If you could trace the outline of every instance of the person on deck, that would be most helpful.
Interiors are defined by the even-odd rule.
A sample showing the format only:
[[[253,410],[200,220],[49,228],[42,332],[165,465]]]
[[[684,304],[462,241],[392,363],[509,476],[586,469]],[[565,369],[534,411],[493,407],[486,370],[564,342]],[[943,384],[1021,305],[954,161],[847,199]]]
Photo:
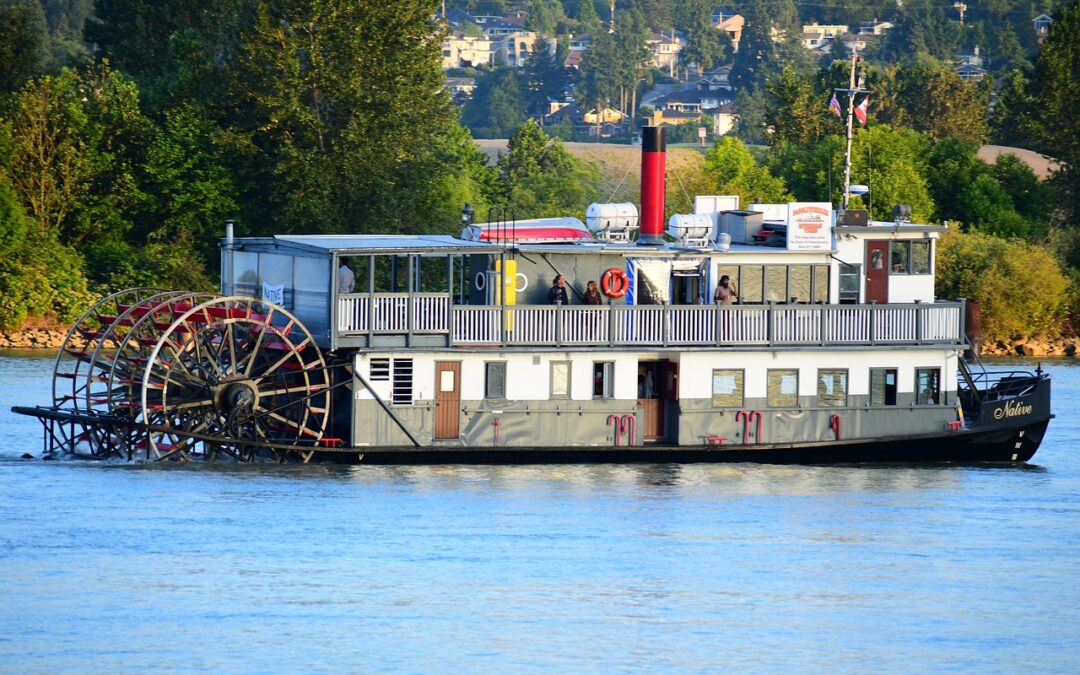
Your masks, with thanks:
[[[728,275],[723,275],[720,280],[714,295],[714,301],[724,304],[733,304],[737,296],[737,290],[733,283],[731,283]]]
[[[583,303],[587,305],[602,305],[602,297],[597,287],[597,282],[592,280],[587,282],[587,286],[583,296]]]
[[[343,259],[338,270],[339,293],[350,293],[353,291],[355,284],[355,275],[351,269]]]
[[[549,291],[549,304],[558,304],[569,305],[568,295],[565,286],[565,278],[560,274],[554,278],[551,289]]]

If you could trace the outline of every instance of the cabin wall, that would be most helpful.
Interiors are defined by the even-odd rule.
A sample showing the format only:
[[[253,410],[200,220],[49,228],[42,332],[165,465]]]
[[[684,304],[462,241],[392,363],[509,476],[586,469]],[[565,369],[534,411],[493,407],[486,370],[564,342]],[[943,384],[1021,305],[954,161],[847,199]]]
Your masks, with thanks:
[[[847,233],[840,233],[836,236],[837,258],[847,263],[861,265],[863,278],[861,287],[860,300],[866,300],[866,247],[868,241],[921,240],[927,239],[931,240],[930,274],[888,274],[888,303],[934,302],[935,298],[935,276],[933,272],[936,265],[937,233],[904,231],[903,226],[897,228],[882,226],[879,231],[860,232],[859,234]],[[833,273],[830,280],[830,298],[839,298],[839,274]],[[834,262],[834,273],[838,268],[840,263]]]
[[[324,347],[329,343],[329,304],[331,300],[331,258],[312,254],[296,255],[234,249],[225,253],[231,260],[231,264],[222,267],[231,271],[231,279],[222,279],[222,292],[274,301],[299,319],[320,345]],[[267,297],[280,290],[281,298]]]
[[[645,427],[637,366],[644,362],[668,361],[677,367],[676,396],[663,402],[667,442],[685,445],[832,440],[839,438],[874,437],[938,432],[957,417],[956,381],[957,353],[955,349],[804,351],[701,351],[612,352],[606,351],[494,352],[404,352],[397,354],[356,354],[354,372],[370,378],[372,359],[408,359],[411,377],[407,401],[390,407],[421,445],[458,445],[466,447],[515,446],[607,446],[630,442],[629,434],[616,434],[613,418],[632,417],[638,431]],[[390,405],[395,393],[393,381],[370,381],[373,392],[354,382],[352,445],[410,445],[410,439],[376,401],[375,394]],[[456,439],[435,439],[436,362],[459,362],[459,433]],[[794,369],[798,371],[797,405],[784,408],[768,408],[768,369]],[[729,408],[713,404],[713,369],[743,370],[743,405]],[[870,406],[870,368],[895,368],[896,372],[896,405]],[[847,370],[846,404],[830,407],[818,397],[819,370]],[[939,404],[919,405],[916,389],[916,368],[940,368]],[[486,363],[505,362],[505,397],[486,398]],[[595,366],[599,362],[613,363],[613,397],[593,397]],[[570,363],[570,396],[551,398],[552,362]],[[642,444],[640,430],[633,441]]]

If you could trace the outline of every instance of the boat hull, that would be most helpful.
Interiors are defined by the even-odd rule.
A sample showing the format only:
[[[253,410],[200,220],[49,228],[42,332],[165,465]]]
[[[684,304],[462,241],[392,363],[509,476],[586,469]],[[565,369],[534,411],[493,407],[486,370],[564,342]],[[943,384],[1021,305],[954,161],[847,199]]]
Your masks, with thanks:
[[[749,462],[783,464],[882,463],[984,462],[1005,463],[1028,462],[1042,442],[1050,417],[1020,424],[987,429],[964,429],[936,434],[843,441],[748,445],[688,446],[653,445],[626,447],[499,447],[466,448],[458,446],[436,447],[379,447],[340,449],[322,454],[322,461],[369,464],[505,464],[662,462],[687,463]]]

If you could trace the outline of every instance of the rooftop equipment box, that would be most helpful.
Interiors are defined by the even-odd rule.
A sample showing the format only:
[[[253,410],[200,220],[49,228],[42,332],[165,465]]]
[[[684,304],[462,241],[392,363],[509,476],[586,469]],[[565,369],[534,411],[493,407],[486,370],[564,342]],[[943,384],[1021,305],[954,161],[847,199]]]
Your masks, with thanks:
[[[754,244],[754,234],[762,228],[764,213],[752,211],[723,211],[719,216],[719,233],[725,233],[729,235],[733,244]]]

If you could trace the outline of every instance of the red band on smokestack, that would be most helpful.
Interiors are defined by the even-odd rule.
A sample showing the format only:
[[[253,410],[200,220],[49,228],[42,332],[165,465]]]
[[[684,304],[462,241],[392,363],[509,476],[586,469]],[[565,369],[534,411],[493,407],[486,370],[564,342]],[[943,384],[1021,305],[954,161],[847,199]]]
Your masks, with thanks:
[[[665,173],[666,147],[664,127],[643,127],[642,132],[641,198],[640,233],[638,243],[644,245],[659,245],[663,243],[665,196]]]

